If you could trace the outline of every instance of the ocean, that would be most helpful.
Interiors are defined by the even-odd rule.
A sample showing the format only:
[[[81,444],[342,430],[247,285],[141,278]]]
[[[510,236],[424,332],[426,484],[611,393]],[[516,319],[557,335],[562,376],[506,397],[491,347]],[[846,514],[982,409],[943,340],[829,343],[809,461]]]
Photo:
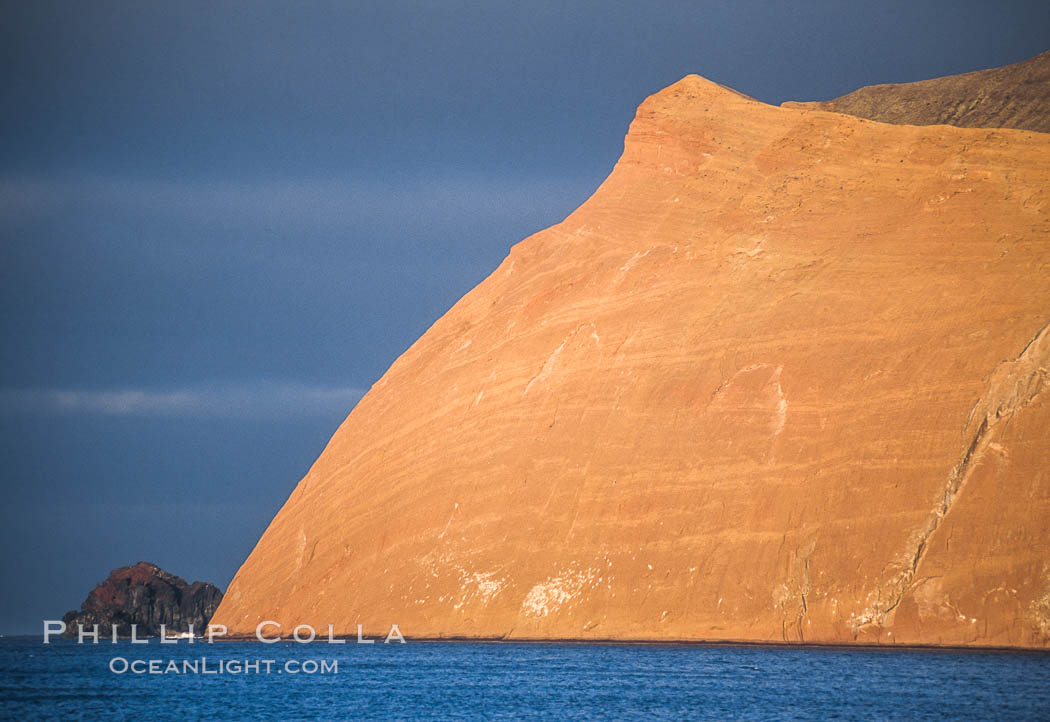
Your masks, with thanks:
[[[78,644],[72,641],[22,637],[0,639],[0,717],[16,720],[205,719],[772,719],[1050,719],[1050,653],[673,645],[432,642],[370,644],[202,642],[171,645],[118,643]]]

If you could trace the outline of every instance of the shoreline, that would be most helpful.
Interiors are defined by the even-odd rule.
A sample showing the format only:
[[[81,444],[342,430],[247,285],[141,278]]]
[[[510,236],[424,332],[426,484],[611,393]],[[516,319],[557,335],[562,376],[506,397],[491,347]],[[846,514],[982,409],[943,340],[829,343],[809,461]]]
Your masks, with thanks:
[[[1050,655],[1050,647],[1039,647],[988,645],[884,644],[873,643],[797,642],[742,640],[696,639],[614,639],[470,637],[461,636],[447,637],[416,637],[405,635],[405,643],[439,644],[443,643],[496,645],[505,644],[580,646],[641,646],[719,648],[755,648],[797,650],[880,651],[903,651],[983,653],[1009,654],[1026,653]],[[215,637],[215,643],[241,643],[272,644],[279,640],[263,643],[253,635]],[[43,640],[43,634],[4,635],[0,640]],[[289,636],[279,638],[281,643],[310,644],[331,644],[325,639],[317,639],[311,642],[298,642]],[[358,636],[354,635],[334,635],[334,639],[350,644],[357,643]],[[365,639],[381,644],[383,635],[364,635]],[[197,638],[192,644],[210,644],[205,638]],[[178,645],[190,644],[189,640],[179,639]],[[142,637],[142,641],[160,639],[157,637]],[[128,641],[131,637],[117,637],[121,641]],[[113,644],[108,640],[99,644]]]
[[[814,642],[810,643],[743,640],[670,640],[629,639],[523,638],[519,639],[455,637],[406,637],[406,642],[439,643],[443,642],[497,644],[501,643],[615,646],[663,646],[757,648],[803,650],[809,649],[870,651],[874,650],[901,651],[1027,653],[1050,654],[1050,647],[1022,647],[1007,646],[895,644]]]

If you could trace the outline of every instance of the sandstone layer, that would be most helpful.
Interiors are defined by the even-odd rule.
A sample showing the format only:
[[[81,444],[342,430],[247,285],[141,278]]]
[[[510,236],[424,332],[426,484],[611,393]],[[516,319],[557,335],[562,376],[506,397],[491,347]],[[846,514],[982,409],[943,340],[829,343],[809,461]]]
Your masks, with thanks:
[[[147,562],[139,562],[133,565],[116,569],[90,592],[79,610],[70,611],[62,617],[67,626],[65,635],[76,636],[79,631],[78,624],[89,632],[96,623],[103,638],[110,636],[114,625],[119,636],[131,636],[131,624],[136,624],[136,635],[140,637],[160,635],[162,623],[167,634],[188,632],[191,625],[195,633],[204,633],[208,622],[218,607],[223,593],[212,584],[197,581],[192,584]]]
[[[248,636],[262,619],[347,633],[385,634],[393,622],[409,637],[707,640],[1037,646],[1050,644],[1050,330],[1050,135],[1026,131],[894,126],[820,110],[772,107],[690,75],[641,104],[615,169],[590,199],[562,222],[517,244],[497,270],[456,304],[395,362],[346,419],[243,564],[213,620]]]
[[[1012,65],[911,83],[877,85],[865,87],[830,101],[796,103],[785,103],[785,107],[812,108],[843,113],[888,123],[916,125],[948,124],[962,127],[1013,128],[1050,132],[1050,50],[1026,61]]]

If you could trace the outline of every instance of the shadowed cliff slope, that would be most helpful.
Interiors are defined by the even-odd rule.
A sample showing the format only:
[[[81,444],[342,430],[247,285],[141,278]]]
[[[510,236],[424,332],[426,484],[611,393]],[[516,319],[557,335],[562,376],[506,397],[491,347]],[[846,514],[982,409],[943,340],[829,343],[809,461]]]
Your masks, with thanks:
[[[690,75],[641,104],[612,174],[586,203],[562,222],[517,244],[497,270],[457,303],[393,364],[343,423],[238,572],[213,621],[249,635],[261,619],[354,633],[357,623],[378,634],[396,622],[407,636],[614,639],[697,639],[1045,646],[1050,640],[1050,394],[1046,393],[1050,350],[1050,136],[1026,131],[893,126],[828,112],[769,106]]]
[[[904,84],[886,84],[864,87],[841,97],[825,102],[784,103],[784,107],[809,108],[833,111],[893,124],[924,125],[945,124],[963,127],[1012,128],[1050,132],[1050,50],[1026,61],[1008,66]]]

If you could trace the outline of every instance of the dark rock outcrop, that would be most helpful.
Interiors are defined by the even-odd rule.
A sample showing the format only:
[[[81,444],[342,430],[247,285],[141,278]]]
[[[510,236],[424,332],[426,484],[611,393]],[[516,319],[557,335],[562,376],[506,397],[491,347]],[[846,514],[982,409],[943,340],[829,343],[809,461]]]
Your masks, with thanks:
[[[139,563],[115,570],[87,596],[80,610],[73,610],[63,616],[69,637],[78,634],[78,623],[88,630],[98,623],[101,635],[108,636],[115,624],[119,636],[130,636],[132,623],[137,625],[136,633],[139,637],[159,635],[161,623],[169,634],[189,631],[190,624],[196,632],[201,634],[222,600],[223,593],[212,584],[197,581],[189,584],[181,578],[171,574],[148,562]]]
[[[1050,50],[1026,61],[1007,66],[910,83],[877,85],[864,87],[836,99],[820,102],[786,102],[785,107],[817,109],[847,114],[891,124],[924,125],[951,125],[963,127],[998,128],[1011,128],[1050,132]]]

